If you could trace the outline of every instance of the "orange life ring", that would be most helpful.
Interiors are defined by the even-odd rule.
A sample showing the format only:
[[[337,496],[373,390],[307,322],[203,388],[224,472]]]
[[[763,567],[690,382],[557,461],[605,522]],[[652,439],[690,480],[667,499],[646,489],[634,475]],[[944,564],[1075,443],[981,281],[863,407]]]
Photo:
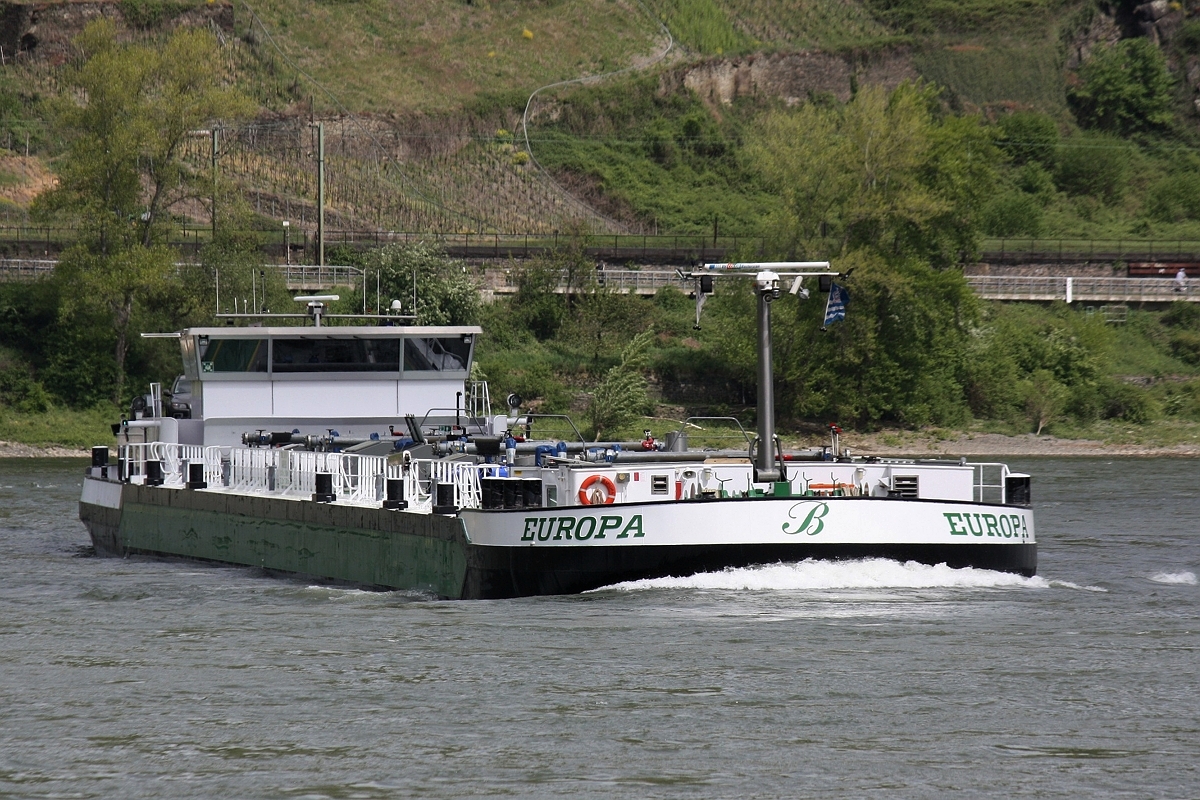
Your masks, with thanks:
[[[614,503],[616,494],[616,487],[612,480],[605,476],[599,475],[592,475],[585,479],[581,485],[578,495],[581,505],[604,504],[610,504]],[[593,497],[589,497],[588,489],[598,482],[601,483],[607,494],[605,499],[601,502],[595,502]],[[600,494],[597,490],[596,495]]]

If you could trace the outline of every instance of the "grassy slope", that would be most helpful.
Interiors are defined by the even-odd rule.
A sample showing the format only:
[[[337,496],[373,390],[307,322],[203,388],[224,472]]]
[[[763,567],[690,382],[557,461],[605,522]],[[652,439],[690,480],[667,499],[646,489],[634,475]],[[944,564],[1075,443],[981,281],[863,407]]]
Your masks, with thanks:
[[[357,111],[438,112],[458,109],[483,92],[501,95],[531,91],[545,83],[618,69],[656,49],[656,27],[636,3],[622,0],[496,0],[469,5],[461,0],[428,0],[418,3],[360,0],[313,2],[309,0],[258,0],[255,9],[289,54],[319,81],[336,93],[349,108]]]

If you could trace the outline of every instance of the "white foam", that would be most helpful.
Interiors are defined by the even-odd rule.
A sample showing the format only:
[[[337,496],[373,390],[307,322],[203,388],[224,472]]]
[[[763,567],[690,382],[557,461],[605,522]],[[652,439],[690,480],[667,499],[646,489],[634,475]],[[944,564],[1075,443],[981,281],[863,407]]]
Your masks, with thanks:
[[[793,591],[838,589],[941,588],[980,588],[1021,587],[1041,589],[1050,588],[1052,583],[1040,577],[1027,578],[1016,574],[971,568],[952,569],[944,564],[933,566],[911,562],[904,563],[883,559],[832,562],[809,559],[801,562],[731,569],[688,576],[624,582],[605,588],[626,591],[658,589],[687,589],[745,591]],[[1053,582],[1073,589],[1080,587]]]
[[[1176,585],[1197,585],[1197,577],[1195,573],[1188,571],[1175,573],[1161,572],[1154,575],[1150,576],[1149,580],[1158,583]]]

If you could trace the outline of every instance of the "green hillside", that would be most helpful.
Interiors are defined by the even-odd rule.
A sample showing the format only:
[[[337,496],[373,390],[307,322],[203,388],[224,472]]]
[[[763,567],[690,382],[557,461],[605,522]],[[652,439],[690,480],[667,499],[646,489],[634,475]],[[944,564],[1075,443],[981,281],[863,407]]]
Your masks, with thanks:
[[[1200,21],[1191,2],[1169,4],[1150,21],[1132,5],[1080,0],[799,0],[429,0],[422,2],[261,0],[237,7],[187,0],[121,0],[108,10],[117,25],[105,36],[39,23],[37,45],[0,65],[0,204],[8,220],[69,227],[81,236],[53,280],[0,286],[0,405],[19,415],[126,402],[133,386],[171,377],[176,357],[162,342],[138,340],[135,331],[213,322],[209,300],[219,268],[223,295],[287,306],[286,292],[254,272],[268,237],[311,235],[315,227],[317,137],[312,121],[323,124],[328,226],[370,231],[556,233],[567,247],[542,262],[511,266],[517,297],[481,307],[463,268],[426,249],[334,250],[329,259],[358,265],[383,296],[408,297],[416,274],[426,321],[481,321],[491,334],[479,355],[499,394],[516,390],[544,410],[584,413],[597,433],[645,424],[593,400],[623,360],[649,366],[650,385],[633,410],[670,418],[695,411],[747,413],[754,394],[751,312],[743,295],[722,292],[711,302],[704,331],[695,332],[688,298],[668,290],[649,300],[609,293],[580,247],[596,233],[719,233],[763,240],[762,257],[832,258],[849,270],[855,313],[826,333],[814,302],[778,314],[777,376],[781,413],[793,422],[834,419],[862,427],[935,425],[1118,435],[1114,426],[1167,419],[1192,438],[1200,415],[1200,320],[1190,306],[1133,313],[1120,331],[1071,307],[993,306],[975,301],[958,270],[987,237],[1200,240],[1200,161],[1195,76],[1200,75]],[[206,242],[215,207],[218,228],[196,268],[180,271],[164,241],[182,226]],[[545,291],[563,273],[581,289],[572,301]]]

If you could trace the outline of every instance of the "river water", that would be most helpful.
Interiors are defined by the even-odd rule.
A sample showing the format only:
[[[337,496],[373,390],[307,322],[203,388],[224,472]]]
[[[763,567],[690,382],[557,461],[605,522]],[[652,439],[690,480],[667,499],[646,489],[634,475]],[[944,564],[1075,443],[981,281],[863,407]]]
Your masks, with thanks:
[[[1084,797],[1179,798],[1200,796],[1200,470],[1195,460],[1036,459],[1010,462],[1033,474],[1040,552],[1038,578],[875,562],[785,565],[614,587],[581,596],[486,602],[438,602],[416,595],[315,587],[242,569],[149,559],[96,559],[76,515],[81,461],[0,461],[0,797],[71,798],[714,797]]]

